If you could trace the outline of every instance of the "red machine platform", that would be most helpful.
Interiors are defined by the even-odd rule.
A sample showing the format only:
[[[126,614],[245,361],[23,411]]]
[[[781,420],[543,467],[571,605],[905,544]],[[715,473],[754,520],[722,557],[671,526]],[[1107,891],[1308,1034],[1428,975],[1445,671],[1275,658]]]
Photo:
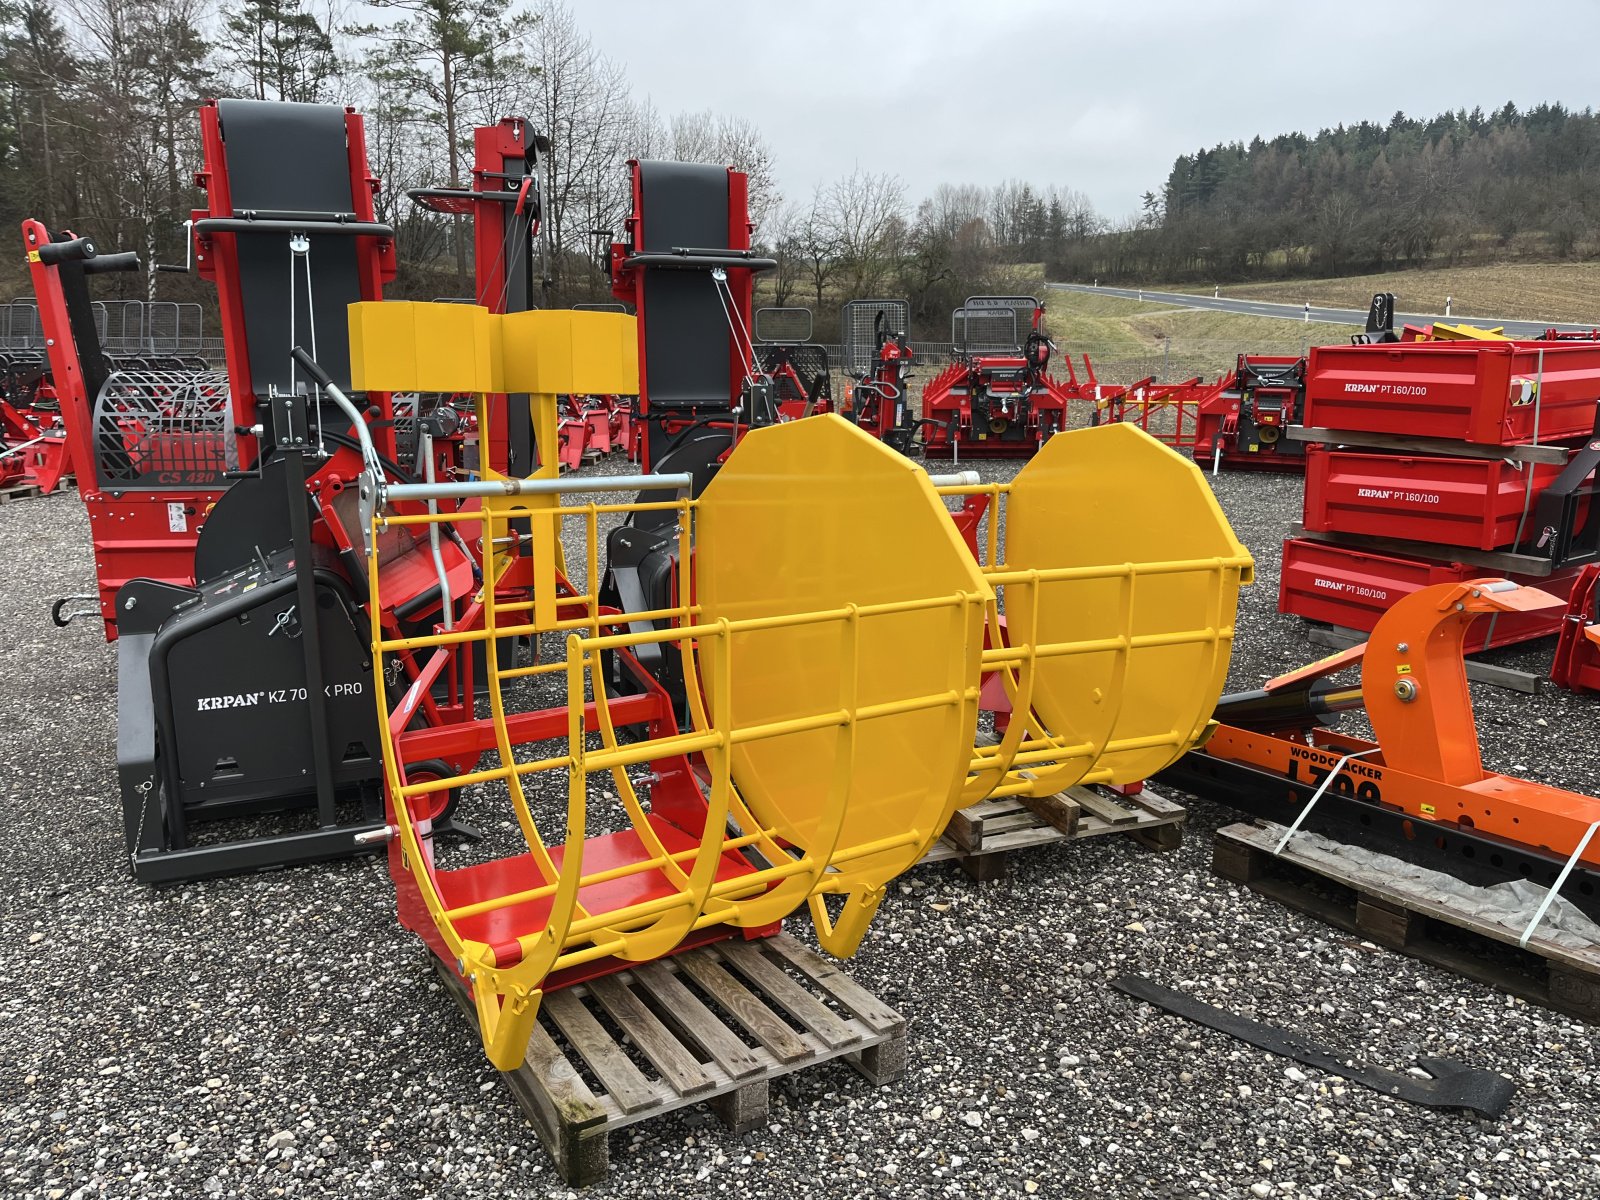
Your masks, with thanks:
[[[1554,464],[1519,464],[1497,459],[1392,454],[1313,448],[1307,455],[1304,525],[1307,531],[1385,537],[1486,550],[1511,547],[1536,535],[1537,527],[1532,516],[1538,498],[1563,470]]]
[[[1600,343],[1474,342],[1403,342],[1311,348],[1308,359],[1304,424],[1309,427],[1457,440],[1490,445],[1512,445],[1580,437],[1592,434],[1600,391]]]
[[[1483,576],[1484,567],[1460,563],[1433,561],[1376,553],[1312,540],[1291,538],[1285,541],[1280,576],[1279,608],[1281,612],[1362,632],[1372,632],[1380,618],[1400,599],[1429,585],[1469,580]],[[1561,609],[1502,614],[1493,621],[1479,621],[1468,631],[1466,647],[1469,652],[1513,644],[1556,633],[1562,623]],[[1579,572],[1574,569],[1539,578],[1520,576],[1517,580],[1565,600]]]

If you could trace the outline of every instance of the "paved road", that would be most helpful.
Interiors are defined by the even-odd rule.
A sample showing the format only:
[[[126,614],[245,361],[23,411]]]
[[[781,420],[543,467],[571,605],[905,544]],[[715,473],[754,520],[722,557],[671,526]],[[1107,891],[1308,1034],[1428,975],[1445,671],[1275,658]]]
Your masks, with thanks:
[[[1206,309],[1299,321],[1306,319],[1304,305],[1280,304],[1247,299],[1214,298],[1202,295],[1060,283],[1049,283],[1051,289],[1108,295],[1199,309]],[[1465,315],[1458,313],[1451,318],[1440,314],[1396,313],[1396,329],[1406,323],[1421,324],[1447,320],[1462,321],[1486,327],[1504,326],[1506,333],[1515,336],[1536,335],[1551,327],[1563,330],[1586,330],[1592,326]],[[1367,311],[1311,306],[1310,315],[1312,321],[1350,324],[1364,328]]]

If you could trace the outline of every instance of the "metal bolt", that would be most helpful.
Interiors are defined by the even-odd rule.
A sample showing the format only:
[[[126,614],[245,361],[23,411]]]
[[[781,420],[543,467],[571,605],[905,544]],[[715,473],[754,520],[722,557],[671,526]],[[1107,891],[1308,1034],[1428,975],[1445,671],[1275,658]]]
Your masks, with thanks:
[[[1394,692],[1398,699],[1405,703],[1410,703],[1418,697],[1419,687],[1413,679],[1407,678],[1397,680],[1394,686]]]
[[[129,596],[124,603],[124,610],[133,610],[136,606],[137,602],[136,597]]]
[[[1404,642],[1399,642],[1396,647],[1397,652],[1403,653],[1407,652],[1409,648],[1408,643]]]

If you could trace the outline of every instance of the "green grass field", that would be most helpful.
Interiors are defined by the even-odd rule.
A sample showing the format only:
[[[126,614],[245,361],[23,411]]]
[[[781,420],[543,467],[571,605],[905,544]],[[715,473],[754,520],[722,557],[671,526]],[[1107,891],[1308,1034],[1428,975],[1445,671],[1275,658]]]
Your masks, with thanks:
[[[1600,262],[1523,263],[1455,268],[1424,269],[1326,279],[1295,280],[1222,286],[1223,296],[1299,304],[1308,300],[1313,304],[1365,310],[1374,292],[1394,291],[1402,311],[1443,313],[1446,296],[1452,297],[1452,316],[1458,318],[1486,317],[1600,324]],[[1160,289],[1210,295],[1212,288],[1186,284]]]
[[[1152,375],[1171,381],[1198,375],[1210,379],[1232,368],[1239,353],[1299,355],[1310,345],[1346,342],[1358,326],[1313,322],[1308,324],[1265,317],[1176,308],[1166,303],[1138,301],[1085,293],[1051,292],[1048,301],[1048,328],[1055,343],[1079,364],[1086,352],[1094,364],[1098,378],[1110,382],[1126,382]]]

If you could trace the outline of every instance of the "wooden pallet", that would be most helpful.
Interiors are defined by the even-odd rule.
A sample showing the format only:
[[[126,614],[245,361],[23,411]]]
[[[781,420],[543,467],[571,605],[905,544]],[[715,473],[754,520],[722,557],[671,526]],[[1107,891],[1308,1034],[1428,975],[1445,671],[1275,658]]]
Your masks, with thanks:
[[[772,938],[720,942],[545,995],[524,1066],[502,1074],[566,1183],[583,1187],[604,1177],[610,1164],[610,1132],[703,1101],[733,1132],[744,1133],[767,1121],[769,1080],[841,1057],[875,1086],[900,1077],[906,1065],[905,1020],[830,963],[784,933]],[[473,1005],[461,980],[435,958],[434,965],[449,992],[477,1026]]]
[[[1467,679],[1532,695],[1540,694],[1548,680],[1548,676],[1494,664],[1486,663],[1467,657],[1464,662]],[[1307,630],[1307,638],[1312,644],[1331,649],[1342,650],[1367,641],[1370,635],[1338,626],[1323,627],[1313,626]]]
[[[1555,942],[1536,931],[1525,951],[1517,946],[1523,928],[1463,913],[1450,905],[1449,899],[1395,874],[1297,849],[1293,840],[1280,856],[1273,853],[1284,828],[1239,823],[1217,831],[1212,870],[1264,895],[1373,942],[1537,1003],[1587,1020],[1600,1022],[1600,944],[1583,951]]]
[[[0,488],[0,505],[8,504],[15,501],[37,497],[44,494],[40,488],[31,484],[21,484],[9,487]]]
[[[976,881],[1004,877],[1010,852],[1034,846],[1111,834],[1126,834],[1151,849],[1165,851],[1180,847],[1187,810],[1146,787],[1139,794],[1128,796],[1088,787],[1073,787],[1055,795],[1039,798],[1013,796],[986,800],[956,812],[942,837],[923,858],[923,863],[954,860]]]

